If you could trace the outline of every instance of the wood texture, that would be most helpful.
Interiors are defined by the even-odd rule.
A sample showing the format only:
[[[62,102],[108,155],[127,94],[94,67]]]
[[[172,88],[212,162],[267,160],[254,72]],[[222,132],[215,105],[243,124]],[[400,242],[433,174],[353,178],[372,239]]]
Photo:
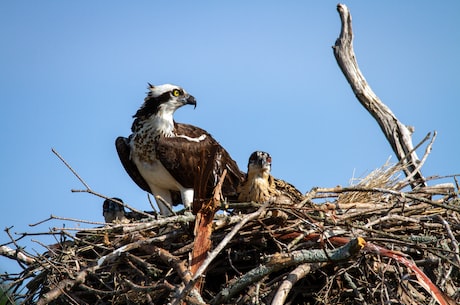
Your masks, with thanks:
[[[340,3],[337,7],[341,20],[342,27],[340,35],[333,48],[335,57],[341,69],[358,100],[374,118],[377,122],[391,146],[398,159],[404,164],[409,163],[404,169],[406,176],[410,176],[416,171],[410,182],[412,189],[426,186],[425,180],[421,172],[417,167],[419,160],[416,153],[413,148],[410,129],[398,120],[391,110],[383,103],[373,91],[358,67],[353,47],[352,17],[347,7]]]

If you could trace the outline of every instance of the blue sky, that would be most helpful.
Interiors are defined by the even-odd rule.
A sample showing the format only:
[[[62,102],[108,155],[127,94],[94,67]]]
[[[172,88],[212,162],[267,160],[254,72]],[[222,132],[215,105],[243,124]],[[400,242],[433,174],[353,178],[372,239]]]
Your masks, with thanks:
[[[129,135],[133,115],[141,104],[145,95],[147,82],[154,84],[172,83],[182,86],[197,99],[198,108],[184,107],[176,112],[176,121],[194,124],[208,130],[231,154],[243,170],[253,150],[265,150],[273,156],[273,176],[289,181],[305,193],[314,186],[329,187],[349,184],[349,178],[361,176],[384,164],[393,153],[377,124],[358,102],[337,65],[331,47],[340,33],[340,21],[335,1],[231,1],[225,2],[171,1],[1,1],[0,6],[0,84],[2,145],[0,163],[0,188],[2,201],[1,226],[14,226],[12,232],[47,232],[49,227],[77,227],[73,222],[54,221],[32,228],[27,225],[47,218],[50,214],[102,222],[102,199],[83,193],[72,193],[70,189],[84,189],[81,184],[51,151],[54,147],[96,192],[109,196],[117,196],[138,209],[149,209],[148,197],[130,179],[119,162],[114,145],[116,136]],[[460,174],[459,114],[460,1],[346,1],[353,17],[354,47],[360,68],[374,91],[402,122],[415,127],[414,145],[429,132],[435,130],[439,133],[433,150],[422,170],[425,176]],[[31,252],[45,250],[39,245],[26,238],[20,242]],[[14,263],[0,257],[0,269],[19,270]],[[0,234],[0,244],[8,241],[6,234]]]

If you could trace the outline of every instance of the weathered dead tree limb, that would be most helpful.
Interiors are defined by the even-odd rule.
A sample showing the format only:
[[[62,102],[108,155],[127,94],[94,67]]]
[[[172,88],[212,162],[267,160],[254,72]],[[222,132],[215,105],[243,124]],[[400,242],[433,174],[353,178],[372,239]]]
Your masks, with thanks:
[[[35,258],[28,255],[24,253],[20,250],[18,249],[16,250],[11,248],[7,246],[0,246],[0,256],[3,256],[26,264],[29,265],[36,262]]]
[[[420,170],[417,166],[420,162],[415,151],[414,152],[411,136],[412,132],[407,126],[400,122],[388,107],[378,98],[369,85],[360,70],[357,63],[353,47],[352,18],[347,6],[338,3],[337,9],[341,19],[341,32],[333,47],[334,54],[338,64],[359,101],[374,118],[376,120],[399,160],[405,165],[403,169],[407,177],[412,177],[410,183],[412,189],[426,186],[425,180]]]

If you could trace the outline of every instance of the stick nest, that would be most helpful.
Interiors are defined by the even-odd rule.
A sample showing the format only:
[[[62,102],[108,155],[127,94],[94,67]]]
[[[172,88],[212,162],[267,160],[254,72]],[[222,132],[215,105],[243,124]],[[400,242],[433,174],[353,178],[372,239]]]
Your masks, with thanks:
[[[48,251],[40,255],[32,255],[17,247],[13,257],[24,265],[23,273],[16,275],[2,275],[8,281],[10,297],[27,304],[287,304],[436,304],[432,285],[440,290],[446,304],[460,303],[460,262],[458,241],[460,230],[460,200],[453,184],[427,188],[417,193],[400,191],[404,185],[395,175],[401,168],[384,167],[373,172],[351,187],[326,189],[316,188],[306,194],[305,200],[293,206],[268,206],[265,210],[254,204],[238,204],[216,214],[212,223],[212,252],[221,242],[223,249],[213,253],[209,265],[201,276],[194,278],[189,269],[192,259],[204,261],[207,257],[193,257],[195,216],[186,214],[163,218],[147,218],[125,224],[117,223],[79,231],[74,235],[62,229],[51,232],[60,237],[61,242],[47,247]],[[227,243],[222,241],[241,220],[246,222]],[[429,279],[424,280],[417,269]]]

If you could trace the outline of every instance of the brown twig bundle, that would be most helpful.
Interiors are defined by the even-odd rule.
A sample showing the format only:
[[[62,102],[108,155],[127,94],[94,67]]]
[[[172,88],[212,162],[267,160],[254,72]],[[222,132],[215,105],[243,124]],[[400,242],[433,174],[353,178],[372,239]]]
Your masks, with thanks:
[[[211,247],[206,257],[201,258],[202,270],[191,270],[196,215],[187,214],[158,219],[150,218],[125,224],[112,224],[79,231],[74,236],[64,229],[55,229],[52,233],[64,238],[41,255],[31,255],[7,245],[2,246],[0,254],[21,261],[26,267],[20,275],[3,277],[10,282],[9,290],[18,301],[27,304],[283,304],[432,304],[433,300],[441,304],[454,304],[460,300],[460,261],[458,239],[460,231],[460,201],[452,186],[450,193],[434,200],[421,193],[413,194],[391,189],[395,181],[389,178],[396,172],[388,169],[375,171],[360,184],[348,188],[316,189],[307,194],[307,198],[326,201],[313,203],[310,199],[294,206],[274,206],[268,203],[255,210],[253,203],[239,204],[215,215],[212,224]],[[21,294],[20,289],[26,282],[26,292]]]

